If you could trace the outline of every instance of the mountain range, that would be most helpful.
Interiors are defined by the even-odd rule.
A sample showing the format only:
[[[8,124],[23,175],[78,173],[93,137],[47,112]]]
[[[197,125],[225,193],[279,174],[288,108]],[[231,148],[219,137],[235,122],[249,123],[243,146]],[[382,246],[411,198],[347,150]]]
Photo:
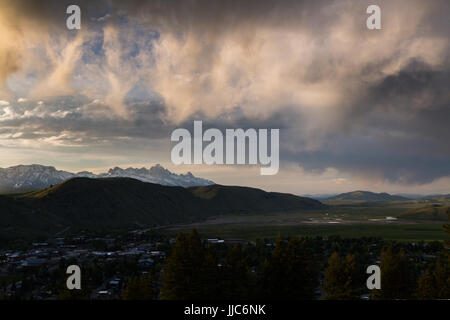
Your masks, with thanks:
[[[129,168],[123,169],[119,167],[111,168],[105,173],[95,174],[91,172],[85,171],[74,173],[55,169],[53,166],[45,166],[37,164],[31,165],[19,165],[6,168],[0,168],[0,193],[19,192],[42,189],[50,186],[58,184],[70,178],[78,177],[99,178],[124,177],[138,179],[136,180],[170,186],[180,186],[184,187],[197,186],[202,186],[214,184],[212,181],[196,177],[190,172],[186,174],[176,174],[171,172],[158,164],[148,169],[144,168]]]
[[[352,201],[356,200],[367,201],[404,201],[409,199],[405,197],[397,195],[393,195],[386,193],[377,193],[366,191],[361,191],[357,190],[359,191],[355,191],[344,193],[339,194],[328,198],[325,200],[342,201]]]
[[[0,195],[0,242],[23,237],[54,234],[63,230],[80,230],[103,231],[146,227],[199,221],[208,217],[221,215],[281,212],[310,209],[322,209],[327,207],[319,201],[290,194],[263,191],[259,189],[244,187],[213,185],[184,188],[176,186],[166,186],[144,182],[130,178],[85,178],[75,177],[51,187],[22,194]]]
[[[438,194],[436,195],[429,195],[422,198],[421,200],[429,202],[450,202],[450,194]]]

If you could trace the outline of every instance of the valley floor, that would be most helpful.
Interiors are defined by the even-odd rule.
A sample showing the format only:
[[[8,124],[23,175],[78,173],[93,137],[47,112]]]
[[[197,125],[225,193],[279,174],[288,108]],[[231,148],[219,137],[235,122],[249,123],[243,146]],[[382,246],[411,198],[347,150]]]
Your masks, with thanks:
[[[248,240],[254,240],[258,238],[273,238],[280,234],[284,236],[290,236],[327,237],[331,235],[339,235],[346,238],[367,237],[379,237],[387,240],[408,241],[417,241],[422,240],[426,241],[443,240],[448,239],[442,228],[445,221],[428,219],[418,220],[397,218],[397,215],[408,209],[403,206],[333,206],[326,210],[322,210],[255,215],[222,216],[211,218],[206,221],[188,224],[181,224],[165,228],[164,231],[171,234],[196,228],[209,237],[216,238],[240,238]]]
[[[187,232],[194,227],[199,230],[202,234],[209,238],[241,238],[247,240],[254,240],[260,238],[266,238],[271,239],[275,238],[280,234],[286,237],[294,236],[315,237],[328,237],[334,235],[338,235],[344,238],[375,237],[386,240],[407,241],[439,241],[449,239],[444,233],[441,224],[435,223],[379,224],[374,223],[372,224],[352,224],[330,225],[323,224],[317,225],[300,224],[294,225],[240,225],[232,224],[222,225],[200,224],[179,226],[175,228],[166,229],[167,234],[175,235],[179,231]]]

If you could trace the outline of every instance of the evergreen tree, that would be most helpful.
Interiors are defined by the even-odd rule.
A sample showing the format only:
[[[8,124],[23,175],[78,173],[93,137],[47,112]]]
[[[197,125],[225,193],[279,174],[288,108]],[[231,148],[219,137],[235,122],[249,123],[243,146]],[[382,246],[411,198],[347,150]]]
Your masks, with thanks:
[[[240,246],[237,245],[232,247],[227,256],[221,272],[221,291],[223,299],[232,299],[239,300],[253,298],[254,296],[255,279],[250,270],[244,257]]]
[[[448,223],[446,224],[444,224],[443,227],[445,233],[450,236],[450,224]],[[450,240],[445,240],[444,243],[446,247],[450,247]],[[448,211],[448,217],[450,221],[450,214]]]
[[[450,252],[444,252],[442,259],[438,257],[436,264],[435,276],[436,280],[436,285],[438,286],[438,290],[437,297],[440,299],[450,299]],[[443,225],[443,228],[445,233],[450,237],[450,224],[448,223]],[[445,240],[443,245],[447,248],[450,248],[450,240]],[[450,213],[448,213],[448,217],[450,221]]]
[[[170,300],[203,299],[212,299],[217,298],[218,294],[217,271],[217,263],[215,258],[211,253],[209,249],[204,246],[196,230],[194,228],[187,239],[181,232],[177,237],[176,242],[173,246],[171,255],[168,259],[167,263],[163,269],[162,278],[161,299]]]
[[[382,249],[380,266],[381,272],[381,290],[373,290],[373,295],[371,296],[375,299],[409,299],[413,293],[415,281],[412,267],[409,262],[404,250],[402,249],[397,253],[391,244],[387,249]]]
[[[347,254],[345,261],[345,265],[344,272],[346,275],[347,280],[345,286],[347,289],[347,298],[354,299],[359,298],[360,284],[360,273],[360,269],[358,269],[357,264],[356,258],[354,254]]]
[[[278,238],[272,257],[266,261],[263,270],[260,281],[261,283],[261,292],[265,298],[272,299],[292,300],[293,299],[313,299],[317,296],[315,292],[319,284],[318,280],[319,274],[316,262],[312,253],[307,245],[306,240],[298,238],[293,238],[288,243]]]
[[[323,284],[323,288],[326,294],[324,298],[327,299],[358,299],[358,288],[356,272],[356,263],[355,256],[350,254],[346,256],[345,260],[342,260],[337,252],[335,252],[329,257],[328,266],[325,272]]]
[[[428,269],[419,277],[418,282],[418,284],[415,295],[417,299],[436,299],[438,294],[436,286],[435,276],[431,273],[430,269]]]
[[[154,298],[154,294],[153,279],[151,275],[146,275],[148,276],[133,277],[129,280],[125,289],[122,295],[122,299],[127,300],[150,300]]]
[[[436,298],[441,299],[450,299],[450,254],[447,252],[444,257],[447,257],[447,261],[440,258],[437,258],[434,275],[436,288]]]

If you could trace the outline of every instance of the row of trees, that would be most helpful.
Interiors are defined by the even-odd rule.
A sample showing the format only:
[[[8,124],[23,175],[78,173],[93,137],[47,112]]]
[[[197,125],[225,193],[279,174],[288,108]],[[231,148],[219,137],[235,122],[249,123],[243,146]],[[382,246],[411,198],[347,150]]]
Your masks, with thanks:
[[[288,242],[278,240],[271,258],[265,261],[259,276],[250,267],[240,245],[230,249],[223,262],[219,264],[217,260],[214,248],[205,246],[194,229],[189,236],[179,235],[172,249],[172,253],[162,273],[161,299],[175,300],[194,299],[244,299],[257,298],[280,299],[313,299],[316,295],[315,291],[318,286],[319,270],[318,266],[314,259],[314,255],[308,247],[305,240],[293,239]]]
[[[341,255],[337,252],[333,252],[325,264],[322,250],[312,250],[312,246],[307,239],[293,238],[288,241],[278,238],[272,254],[266,257],[259,268],[249,265],[248,257],[240,246],[233,246],[227,253],[224,259],[218,261],[216,249],[203,243],[198,233],[194,229],[189,236],[179,234],[167,262],[162,271],[161,283],[157,282],[155,277],[149,276],[134,278],[130,281],[123,295],[124,299],[142,299],[157,298],[171,300],[202,299],[316,299],[322,290],[324,299],[359,299],[362,293],[367,292],[366,283],[365,265],[359,261],[354,254]],[[381,290],[372,290],[372,299],[450,299],[450,271],[449,256],[447,253],[445,260],[438,258],[435,264],[427,268],[420,276],[404,249],[396,249],[391,245],[381,251]],[[158,296],[157,287],[161,287]]]
[[[381,271],[381,290],[373,290],[372,298],[388,300],[393,299],[450,299],[450,275],[449,262],[445,263],[438,257],[433,269],[428,267],[417,279],[415,270],[403,249],[396,251],[392,245],[382,251],[380,267]],[[324,275],[324,289],[326,293],[324,299],[358,299],[361,293],[361,272],[357,270],[354,256],[350,254],[342,259],[335,251],[329,259],[327,268]]]
[[[434,268],[427,268],[418,280],[418,284],[416,292],[416,297],[420,299],[450,299],[450,256],[447,252],[447,257],[446,261],[441,260],[443,259],[438,258]],[[449,223],[443,225],[444,232],[448,235],[450,235],[450,225]],[[444,244],[447,249],[450,249],[450,241],[446,240]],[[450,219],[450,213],[449,216]]]
[[[214,249],[203,244],[197,232],[193,230],[187,238],[182,233],[178,236],[167,264],[163,269],[162,278],[161,299],[177,300],[192,299],[245,299],[256,298],[279,299],[311,299],[315,298],[318,285],[319,273],[319,268],[305,240],[299,239],[293,239],[288,242],[278,240],[271,258],[265,261],[260,273],[256,274],[255,270],[251,270],[243,254],[241,247],[235,246],[230,250],[222,264],[218,264]]]

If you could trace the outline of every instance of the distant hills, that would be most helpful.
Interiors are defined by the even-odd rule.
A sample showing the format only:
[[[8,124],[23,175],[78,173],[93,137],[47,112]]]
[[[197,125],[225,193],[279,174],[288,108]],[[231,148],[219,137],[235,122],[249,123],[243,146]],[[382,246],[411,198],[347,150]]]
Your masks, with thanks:
[[[211,216],[233,214],[259,213],[309,209],[319,209],[327,207],[316,200],[283,193],[267,192],[255,188],[213,185],[186,188],[175,186],[166,186],[144,182],[130,178],[73,178],[52,187],[19,195],[0,195],[0,238],[9,238],[19,235],[49,235],[68,228],[74,230],[84,229],[97,231],[101,230],[124,229],[198,221]]]
[[[419,220],[432,220],[447,221],[450,213],[450,206],[446,206],[436,204],[417,208],[411,209],[405,212],[398,215],[398,218],[406,219]]]
[[[426,196],[422,198],[421,199],[421,200],[433,202],[450,202],[450,194],[445,194],[447,195],[432,195]]]
[[[333,195],[326,197],[326,195],[314,196],[307,196],[319,200],[344,201],[402,201],[415,200],[419,202],[430,203],[441,203],[450,202],[450,194],[446,194],[430,195],[427,196],[415,194],[407,195],[398,195],[400,194],[393,195],[385,192],[381,193],[376,193],[368,191],[362,191],[359,190],[355,191]]]
[[[95,174],[91,172],[85,171],[74,173],[58,170],[51,166],[46,166],[35,164],[31,165],[19,165],[7,168],[0,168],[0,193],[21,192],[32,190],[37,190],[58,184],[70,178],[79,177],[99,178],[122,177],[133,178],[145,182],[149,182],[163,185],[188,187],[191,186],[202,186],[214,184],[212,181],[196,177],[189,172],[186,174],[175,174],[164,168],[158,164],[149,169],[143,168],[130,168],[124,169],[117,167],[110,169],[105,173]]]
[[[318,200],[325,200],[338,194],[334,193],[331,193],[329,194],[302,194],[302,196]]]
[[[355,191],[351,192],[343,193],[328,198],[325,200],[342,201],[354,201],[358,200],[367,201],[399,201],[410,200],[407,198],[402,196],[387,194],[389,193],[377,193],[366,191]]]

